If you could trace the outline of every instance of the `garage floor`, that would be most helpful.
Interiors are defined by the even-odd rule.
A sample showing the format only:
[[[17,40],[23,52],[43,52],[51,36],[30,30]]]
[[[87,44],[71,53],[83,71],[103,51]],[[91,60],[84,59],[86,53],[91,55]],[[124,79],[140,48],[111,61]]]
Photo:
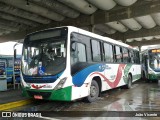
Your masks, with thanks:
[[[74,114],[75,111],[81,111],[85,118],[85,119],[91,119],[92,118],[86,118],[87,117],[91,116],[102,117],[111,117],[109,118],[117,117],[117,113],[121,113],[122,112],[122,117],[124,113],[125,114],[132,112],[135,114],[137,113],[150,112],[154,113],[159,115],[160,107],[160,87],[157,82],[151,83],[153,82],[147,83],[143,81],[139,81],[135,83],[134,83],[131,89],[119,88],[107,91],[102,93],[101,97],[99,97],[97,101],[93,103],[87,103],[82,100],[75,101],[71,102],[49,101],[34,101],[34,103],[21,107],[16,108],[11,111],[31,111],[38,112],[38,111],[42,112],[42,116],[44,116],[40,119],[50,119],[54,117],[54,112],[57,111],[68,111],[66,116],[64,113],[59,115],[58,119],[63,119],[60,117],[70,117],[70,115],[67,115],[72,113],[72,118],[75,114],[76,117],[76,113]],[[153,117],[155,116],[149,117],[142,116],[137,116],[136,119],[144,119],[146,120],[151,119],[151,120],[155,119],[159,120],[159,117]],[[81,117],[77,119],[84,119],[83,117]],[[128,115],[124,115],[124,117],[122,118],[124,118]],[[126,113],[122,111],[128,111]],[[94,115],[98,113],[98,116]],[[74,111],[73,113],[70,111],[73,111]],[[114,111],[112,112],[109,111]],[[78,114],[77,117],[79,116]]]

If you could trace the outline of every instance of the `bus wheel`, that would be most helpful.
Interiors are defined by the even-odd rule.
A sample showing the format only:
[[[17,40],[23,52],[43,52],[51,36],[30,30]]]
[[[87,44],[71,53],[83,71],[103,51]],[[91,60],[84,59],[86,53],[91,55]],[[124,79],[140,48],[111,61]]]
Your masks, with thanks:
[[[98,83],[94,80],[93,79],[90,87],[90,95],[85,98],[86,101],[90,103],[96,101],[99,95],[99,88]]]
[[[128,75],[127,88],[128,89],[130,89],[132,85],[132,79],[131,75]]]

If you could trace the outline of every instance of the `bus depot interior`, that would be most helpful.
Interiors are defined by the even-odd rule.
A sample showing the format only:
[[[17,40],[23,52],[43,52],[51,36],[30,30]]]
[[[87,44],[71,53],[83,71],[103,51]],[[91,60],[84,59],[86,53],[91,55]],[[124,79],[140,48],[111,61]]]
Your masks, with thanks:
[[[159,9],[160,1],[156,0],[107,0],[58,0],[54,1],[50,0],[14,0],[14,2],[10,0],[0,0],[0,119],[13,117],[11,118],[29,119],[33,118],[42,119],[73,119],[89,119],[103,117],[108,119],[115,118],[120,119],[129,117],[139,119],[159,119],[160,115],[160,104],[159,100],[160,96],[160,24],[160,14]]]

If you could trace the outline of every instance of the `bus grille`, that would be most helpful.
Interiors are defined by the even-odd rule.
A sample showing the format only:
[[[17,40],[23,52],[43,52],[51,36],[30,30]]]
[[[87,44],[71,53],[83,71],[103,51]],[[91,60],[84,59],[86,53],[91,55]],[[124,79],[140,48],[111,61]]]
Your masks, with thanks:
[[[28,96],[34,97],[34,95],[39,95],[43,97],[44,98],[49,98],[51,94],[51,92],[36,92],[32,91],[28,91],[26,92],[30,95]]]

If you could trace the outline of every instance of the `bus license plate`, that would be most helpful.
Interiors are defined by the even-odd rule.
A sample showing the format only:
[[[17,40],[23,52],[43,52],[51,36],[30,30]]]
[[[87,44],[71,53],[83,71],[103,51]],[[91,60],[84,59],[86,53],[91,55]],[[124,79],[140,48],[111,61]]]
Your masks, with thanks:
[[[39,95],[34,95],[34,98],[37,99],[43,99],[43,97]]]

